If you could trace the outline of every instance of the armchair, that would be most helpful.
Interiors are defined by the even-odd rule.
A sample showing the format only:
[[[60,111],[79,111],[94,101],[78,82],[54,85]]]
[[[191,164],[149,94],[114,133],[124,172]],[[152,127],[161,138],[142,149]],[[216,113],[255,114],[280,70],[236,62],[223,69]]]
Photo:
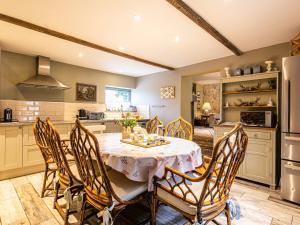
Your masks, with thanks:
[[[240,165],[243,162],[248,141],[248,137],[243,130],[242,126],[239,122],[233,130],[218,140],[214,148],[212,158],[204,158],[204,164],[189,173],[182,173],[170,167],[166,167],[164,176],[161,178],[155,177],[154,182],[154,191],[152,205],[151,209],[152,213],[152,225],[156,225],[156,216],[158,201],[168,205],[181,213],[192,223],[206,224],[211,221],[216,224],[220,224],[214,219],[224,211],[227,217],[227,224],[231,225],[230,211],[228,203],[229,195],[231,187]]]

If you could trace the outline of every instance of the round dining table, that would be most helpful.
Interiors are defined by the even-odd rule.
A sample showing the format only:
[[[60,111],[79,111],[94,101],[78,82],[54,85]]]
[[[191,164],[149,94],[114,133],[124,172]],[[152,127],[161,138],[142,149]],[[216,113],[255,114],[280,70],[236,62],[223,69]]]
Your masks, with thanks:
[[[169,144],[146,148],[133,145],[121,142],[121,133],[105,133],[96,135],[104,163],[113,169],[122,173],[130,180],[142,182],[148,182],[148,189],[150,192],[153,188],[153,176],[162,177],[165,171],[165,166],[169,166],[183,173],[194,169],[202,164],[202,157],[201,148],[194,142],[183,139],[171,137],[163,137],[170,142]]]

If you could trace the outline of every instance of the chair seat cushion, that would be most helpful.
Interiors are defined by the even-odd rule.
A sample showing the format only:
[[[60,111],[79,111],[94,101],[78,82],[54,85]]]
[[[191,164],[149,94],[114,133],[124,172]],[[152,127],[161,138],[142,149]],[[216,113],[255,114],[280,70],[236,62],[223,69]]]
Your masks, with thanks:
[[[157,196],[165,202],[191,215],[196,215],[197,207],[194,205],[190,204],[182,199],[175,196],[158,186],[157,189]],[[195,198],[196,196],[198,202],[202,192],[204,181],[200,182],[190,182],[187,184],[191,190],[192,190],[195,195],[195,197],[194,198],[192,194],[187,194],[186,198],[192,202],[196,202]],[[181,190],[177,187],[173,191],[178,195],[182,197],[183,195]],[[188,190],[184,185],[180,185],[180,186],[184,192],[187,192]]]
[[[124,201],[132,200],[133,199],[139,195],[147,191],[147,183],[134,181],[130,180],[127,178],[121,173],[115,170],[112,169],[108,171],[108,176],[110,180],[111,185],[114,191],[119,198]]]

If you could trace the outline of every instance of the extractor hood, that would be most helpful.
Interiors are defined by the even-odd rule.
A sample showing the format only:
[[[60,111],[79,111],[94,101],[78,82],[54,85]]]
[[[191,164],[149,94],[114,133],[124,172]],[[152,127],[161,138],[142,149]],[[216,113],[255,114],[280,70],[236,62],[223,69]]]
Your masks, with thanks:
[[[24,81],[17,84],[19,86],[27,87],[40,88],[44,88],[57,89],[62,90],[69,89],[69,87],[63,84],[59,81],[54,78],[50,75],[50,58],[42,56],[38,56],[37,59],[37,71],[36,75]]]

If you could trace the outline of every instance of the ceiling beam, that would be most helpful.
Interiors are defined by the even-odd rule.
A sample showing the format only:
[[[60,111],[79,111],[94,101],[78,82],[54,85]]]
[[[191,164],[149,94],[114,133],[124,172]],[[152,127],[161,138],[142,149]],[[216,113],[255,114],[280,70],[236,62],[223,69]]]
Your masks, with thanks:
[[[240,50],[232,43],[225,37],[220,33],[203,18],[196,12],[194,10],[181,0],[165,0],[168,2],[178,10],[186,16],[203,29],[207,32],[217,40],[229,49],[236,55],[238,56],[243,54],[244,53]]]
[[[20,19],[5,15],[0,13],[0,20],[19,26],[36,31],[42,33],[58,38],[78,44],[84,46],[116,55],[122,57],[140,62],[157,67],[158,67],[169,70],[174,70],[175,68],[168,66],[164,65],[151,61],[118,51],[97,44],[69,35],[50,29],[31,23]]]

